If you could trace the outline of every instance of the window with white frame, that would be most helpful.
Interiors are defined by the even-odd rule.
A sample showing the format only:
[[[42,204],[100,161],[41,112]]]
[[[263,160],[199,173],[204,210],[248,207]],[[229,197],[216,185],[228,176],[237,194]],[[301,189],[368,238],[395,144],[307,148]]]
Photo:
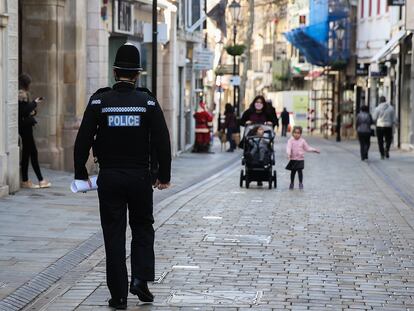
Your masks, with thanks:
[[[203,9],[204,4],[204,0],[181,0],[179,3],[179,13],[178,24],[180,29],[187,29],[194,25],[197,21],[199,21],[201,17],[201,13]]]

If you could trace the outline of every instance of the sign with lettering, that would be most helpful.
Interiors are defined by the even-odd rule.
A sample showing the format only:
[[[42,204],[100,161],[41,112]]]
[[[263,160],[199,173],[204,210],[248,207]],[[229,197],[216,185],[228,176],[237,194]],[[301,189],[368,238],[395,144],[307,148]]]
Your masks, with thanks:
[[[194,51],[193,64],[193,68],[196,70],[209,70],[213,68],[214,58],[214,53],[211,51],[207,49],[204,49],[200,50],[196,50]]]
[[[356,67],[356,76],[368,76],[369,74],[369,64],[358,63]]]
[[[111,127],[139,127],[140,125],[140,116],[138,115],[108,115],[108,126]]]
[[[404,6],[406,4],[406,0],[388,0],[388,5],[391,6]]]

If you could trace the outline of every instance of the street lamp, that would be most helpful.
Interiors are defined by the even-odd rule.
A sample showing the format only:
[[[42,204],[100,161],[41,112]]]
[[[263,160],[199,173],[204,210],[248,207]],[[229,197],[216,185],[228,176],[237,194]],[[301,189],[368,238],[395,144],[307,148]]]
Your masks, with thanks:
[[[345,34],[345,28],[341,25],[343,24],[340,24],[336,26],[334,30],[337,38],[338,44],[339,56],[342,56],[342,49],[343,41]]]
[[[158,38],[157,17],[158,19],[157,13],[158,15],[157,6],[157,0],[153,0],[152,13],[152,78],[151,76],[152,81],[151,86],[153,95],[156,97],[157,95],[157,77],[158,79],[157,72],[157,44]]]
[[[231,15],[233,23],[233,43],[234,47],[236,45],[237,27],[237,22],[238,22],[241,9],[241,5],[237,2],[233,0],[229,6],[229,8]],[[238,116],[240,115],[238,101],[236,104],[236,97],[237,99],[236,91],[238,88],[234,83],[233,94],[233,107],[234,107],[236,111]],[[236,55],[233,55],[233,77],[237,76],[236,75]]]
[[[342,90],[341,85],[342,81],[341,76],[341,69],[339,69],[338,76],[338,99],[337,120],[336,119],[337,126],[336,137],[336,141],[339,142],[341,141],[341,124],[342,122],[341,109],[342,93],[341,95]],[[345,34],[345,28],[341,25],[343,24],[338,24],[334,29],[337,40],[337,43],[339,60],[342,60],[343,46],[343,41]]]
[[[230,11],[231,13],[232,19],[235,23],[238,19],[240,14],[241,6],[239,3],[234,0],[233,0],[231,4],[229,6]]]

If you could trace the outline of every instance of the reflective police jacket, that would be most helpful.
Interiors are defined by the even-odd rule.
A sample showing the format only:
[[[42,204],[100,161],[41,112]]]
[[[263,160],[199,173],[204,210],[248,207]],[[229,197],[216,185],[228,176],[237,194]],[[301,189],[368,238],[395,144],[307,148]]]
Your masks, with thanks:
[[[75,142],[74,155],[75,179],[88,179],[88,173],[85,166],[88,159],[90,150],[93,145],[101,169],[102,168],[140,168],[149,169],[150,153],[156,152],[158,165],[158,179],[163,183],[170,182],[171,160],[171,151],[169,133],[162,111],[156,99],[148,93],[137,90],[132,83],[124,82],[118,82],[111,88],[99,89],[90,99],[87,107]]]

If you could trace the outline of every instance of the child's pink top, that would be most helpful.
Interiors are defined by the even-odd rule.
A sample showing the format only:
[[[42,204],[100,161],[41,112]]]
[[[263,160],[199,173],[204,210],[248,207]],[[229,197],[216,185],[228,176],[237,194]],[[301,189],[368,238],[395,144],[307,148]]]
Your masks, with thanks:
[[[304,160],[305,151],[306,152],[318,151],[317,150],[317,149],[310,147],[305,140],[306,139],[300,138],[297,140],[293,137],[291,137],[288,141],[286,151],[291,160]]]

